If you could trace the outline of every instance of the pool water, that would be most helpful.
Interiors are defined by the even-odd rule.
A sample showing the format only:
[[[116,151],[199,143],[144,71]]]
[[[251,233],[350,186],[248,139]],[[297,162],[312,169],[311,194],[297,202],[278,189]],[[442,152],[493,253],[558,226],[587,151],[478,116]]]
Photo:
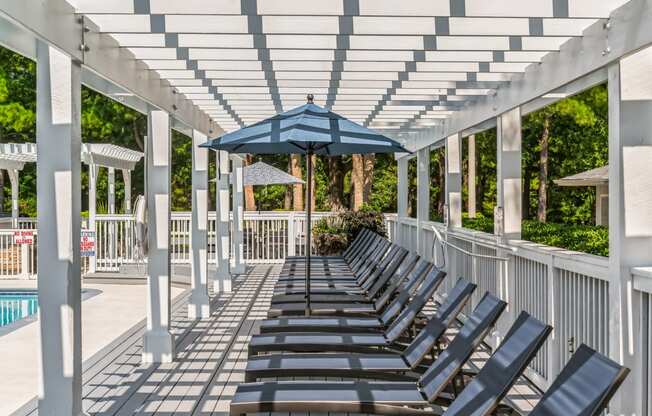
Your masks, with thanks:
[[[14,322],[36,314],[38,310],[38,299],[36,291],[0,291],[0,327],[6,326]]]

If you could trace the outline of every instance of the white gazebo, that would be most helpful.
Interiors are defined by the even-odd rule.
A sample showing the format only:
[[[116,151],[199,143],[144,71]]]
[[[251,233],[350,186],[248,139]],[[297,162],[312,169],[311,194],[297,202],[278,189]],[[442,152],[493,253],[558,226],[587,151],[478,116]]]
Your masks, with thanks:
[[[108,143],[83,143],[81,150],[81,161],[89,166],[89,229],[94,229],[96,210],[96,196],[97,176],[99,169],[104,167],[108,169],[108,214],[116,213],[115,198],[115,169],[121,170],[125,184],[124,207],[124,213],[131,213],[131,172],[144,155],[144,153]],[[19,217],[19,172],[23,170],[25,163],[37,163],[37,145],[33,143],[6,143],[0,145],[0,169],[4,169],[8,172],[11,184],[12,210],[12,219],[16,222]]]
[[[601,167],[589,170],[565,177],[560,179],[554,180],[554,183],[559,186],[570,187],[584,187],[586,186],[595,187],[596,194],[595,209],[595,221],[596,225],[608,225],[609,211],[609,166],[603,166]]]

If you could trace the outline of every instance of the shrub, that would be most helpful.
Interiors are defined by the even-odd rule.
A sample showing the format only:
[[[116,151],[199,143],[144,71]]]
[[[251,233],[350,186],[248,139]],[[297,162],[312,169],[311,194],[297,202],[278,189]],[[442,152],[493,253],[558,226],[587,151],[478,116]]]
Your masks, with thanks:
[[[342,212],[335,216],[331,216],[323,218],[317,222],[313,228],[313,239],[316,251],[320,255],[332,255],[341,253],[356,237],[362,229],[367,228],[383,236],[386,236],[386,231],[383,214],[368,210],[362,210],[356,212],[348,211]]]
[[[543,223],[533,220],[524,220],[522,223],[522,239],[555,247],[602,256],[609,256],[609,247],[608,228],[603,226],[585,225],[576,225],[552,223]],[[480,216],[474,219],[466,218],[462,221],[465,228],[491,233],[493,232],[493,219]]]

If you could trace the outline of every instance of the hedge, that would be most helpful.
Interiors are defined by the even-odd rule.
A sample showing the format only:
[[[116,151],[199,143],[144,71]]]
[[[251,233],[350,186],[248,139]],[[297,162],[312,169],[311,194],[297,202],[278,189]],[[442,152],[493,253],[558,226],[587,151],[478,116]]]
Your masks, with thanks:
[[[522,239],[538,243],[601,256],[609,256],[609,245],[608,228],[604,226],[582,225],[575,225],[552,223],[542,223],[532,220],[524,220],[522,224]],[[493,233],[493,219],[485,217],[472,218],[463,218],[463,227],[489,233]]]

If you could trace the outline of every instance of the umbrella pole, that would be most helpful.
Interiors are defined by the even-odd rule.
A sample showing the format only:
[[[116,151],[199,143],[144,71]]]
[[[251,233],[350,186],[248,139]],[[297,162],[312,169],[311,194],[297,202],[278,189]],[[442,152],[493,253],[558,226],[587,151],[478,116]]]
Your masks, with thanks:
[[[312,152],[310,149],[306,154],[307,162],[306,160],[307,168],[307,188],[305,205],[306,207],[306,218],[305,253],[306,273],[305,271],[306,280],[305,285],[306,291],[305,295],[306,301],[305,316],[310,316],[310,312],[311,308],[310,303],[310,293],[311,257],[311,205],[312,191],[311,187],[312,179]]]

